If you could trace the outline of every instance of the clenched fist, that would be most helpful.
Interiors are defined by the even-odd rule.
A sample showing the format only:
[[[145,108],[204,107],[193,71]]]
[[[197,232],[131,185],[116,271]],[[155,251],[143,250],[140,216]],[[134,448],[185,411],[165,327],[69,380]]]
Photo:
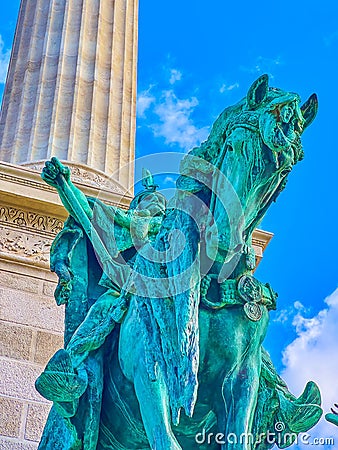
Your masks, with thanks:
[[[46,162],[41,175],[42,179],[51,186],[56,187],[58,186],[57,178],[60,174],[65,177],[66,181],[70,181],[70,175],[71,173],[69,167],[63,165],[56,157],[52,157],[51,160]]]

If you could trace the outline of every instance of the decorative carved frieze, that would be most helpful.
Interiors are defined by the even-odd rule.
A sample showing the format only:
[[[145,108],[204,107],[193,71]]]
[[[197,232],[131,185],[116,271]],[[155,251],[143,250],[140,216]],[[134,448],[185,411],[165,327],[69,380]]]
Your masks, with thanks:
[[[57,218],[43,215],[43,214],[33,212],[8,206],[0,205],[0,224],[4,223],[8,226],[9,225],[16,228],[32,230],[41,232],[44,234],[50,234],[54,235],[61,231],[63,226],[63,222]]]
[[[96,170],[78,165],[74,165],[68,161],[65,161],[65,164],[71,169],[72,177],[71,176],[72,181],[76,183],[80,183],[98,188],[103,188],[112,192],[115,193],[124,195],[127,191],[121,187],[121,186],[109,177],[103,173],[100,173]],[[42,170],[45,164],[45,161],[38,161],[40,162],[26,163],[22,166],[28,167],[41,173]]]
[[[7,205],[0,205],[0,257],[12,259],[46,268],[49,268],[49,253],[52,242],[55,236],[63,227],[63,221],[58,218],[27,210]]]
[[[50,249],[53,239],[32,234],[17,230],[6,228],[0,224],[0,254],[4,254],[7,256],[16,258],[20,257],[35,263],[39,263],[39,265],[48,266]]]
[[[89,184],[98,187],[103,187],[107,189],[120,194],[124,194],[126,192],[119,185],[108,178],[106,178],[94,172],[86,170],[80,167],[71,167],[72,179],[76,182],[81,182],[85,184]]]

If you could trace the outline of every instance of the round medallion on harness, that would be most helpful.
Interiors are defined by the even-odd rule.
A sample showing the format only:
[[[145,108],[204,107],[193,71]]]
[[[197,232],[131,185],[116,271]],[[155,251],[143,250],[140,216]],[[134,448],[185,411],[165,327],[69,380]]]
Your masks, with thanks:
[[[261,305],[258,304],[254,302],[246,302],[244,306],[244,311],[246,315],[250,320],[255,322],[260,320],[263,314]]]

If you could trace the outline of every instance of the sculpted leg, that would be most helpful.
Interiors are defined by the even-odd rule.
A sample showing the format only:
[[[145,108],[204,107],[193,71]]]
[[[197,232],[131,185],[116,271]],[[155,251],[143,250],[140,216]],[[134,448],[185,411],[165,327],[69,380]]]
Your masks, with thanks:
[[[222,449],[227,450],[251,450],[253,447],[253,437],[251,434],[252,422],[257,400],[257,396],[259,384],[260,362],[260,353],[258,350],[256,354],[246,358],[240,366],[225,382],[223,388],[223,393],[226,403],[226,413],[223,417],[223,423],[225,426],[225,437],[226,443],[222,445]]]
[[[124,299],[120,298],[116,292],[110,289],[100,297],[89,310],[85,319],[75,332],[66,348],[71,357],[74,368],[79,367],[88,356],[91,351],[95,350],[101,346],[114,327],[116,322],[120,321],[126,309],[123,309],[124,305]]]
[[[151,381],[144,367],[139,369],[134,380],[135,391],[139,402],[143,422],[150,445],[152,450],[182,450],[175,437],[171,429],[170,422],[171,422],[168,398],[165,385],[163,380],[160,376],[157,381]]]
[[[58,351],[50,360],[45,369],[36,382],[36,389],[46,398],[53,401],[60,414],[64,417],[71,417],[75,415],[80,398],[86,390],[88,383],[88,377],[85,362],[91,352],[102,346],[105,340],[114,328],[116,322],[122,318],[126,308],[123,300],[113,290],[108,290],[105,294],[101,295],[97,301],[90,309],[84,320],[76,330],[66,348]]]
[[[171,420],[167,389],[163,378],[159,370],[158,376],[156,381],[152,381],[149,377],[145,363],[145,345],[142,331],[139,325],[139,319],[132,300],[128,313],[121,325],[119,347],[119,361],[121,369],[126,378],[133,383],[140,408],[143,423],[151,450],[182,450],[175,437],[171,428]]]

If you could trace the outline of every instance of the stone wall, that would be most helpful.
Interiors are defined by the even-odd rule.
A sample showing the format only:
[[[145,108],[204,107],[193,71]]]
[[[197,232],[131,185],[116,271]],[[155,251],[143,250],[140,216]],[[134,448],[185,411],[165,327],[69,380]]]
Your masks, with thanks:
[[[22,265],[7,261],[0,261],[0,373],[0,449],[36,449],[51,405],[37,393],[34,387],[35,380],[42,370],[49,359],[55,351],[63,346],[63,309],[57,307],[53,298],[53,292],[55,284],[55,277],[46,270]]]

